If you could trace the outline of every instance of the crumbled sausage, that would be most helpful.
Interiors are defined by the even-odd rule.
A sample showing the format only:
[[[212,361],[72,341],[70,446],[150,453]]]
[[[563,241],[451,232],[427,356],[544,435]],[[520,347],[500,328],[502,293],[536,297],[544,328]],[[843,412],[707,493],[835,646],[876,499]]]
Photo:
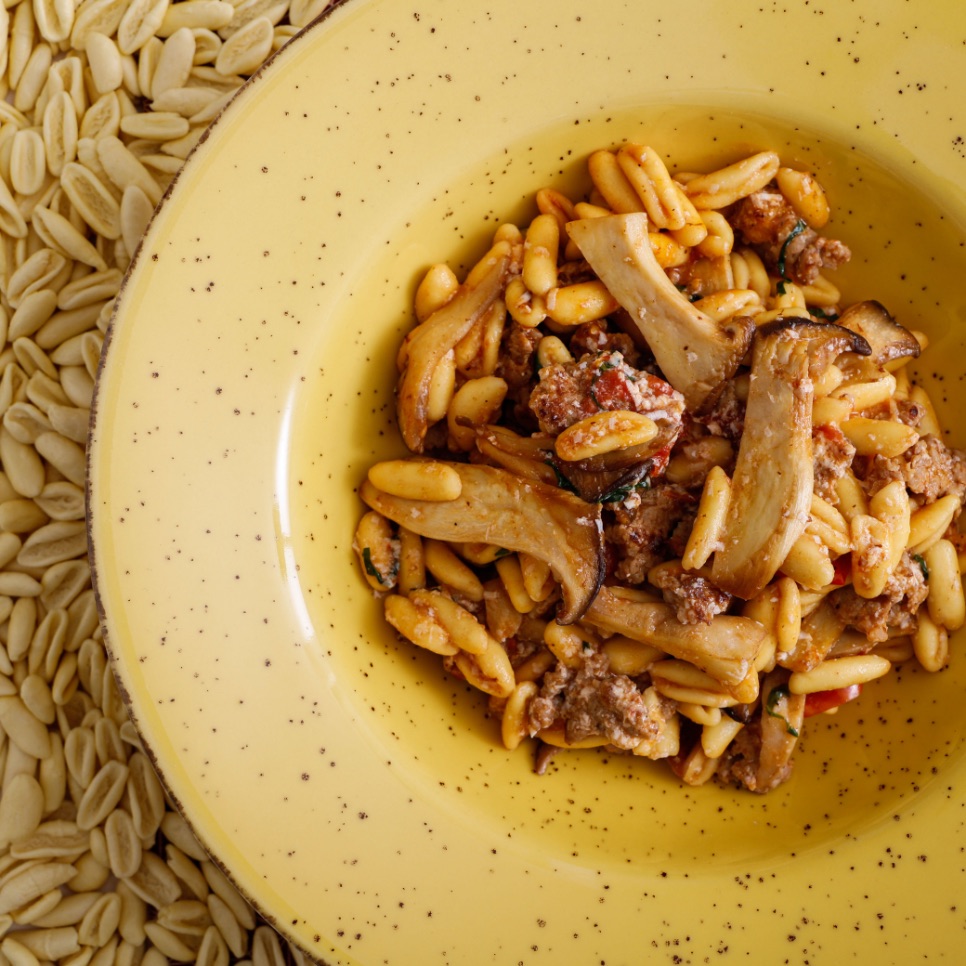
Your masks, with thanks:
[[[594,736],[603,736],[618,749],[630,750],[658,730],[659,724],[649,709],[639,688],[629,676],[610,672],[606,655],[591,652],[576,670],[559,663],[544,676],[540,692],[531,700],[528,712],[528,724],[532,735],[552,726],[562,724],[567,742],[572,743]]]
[[[911,494],[923,498],[924,503],[930,503],[952,493],[962,502],[966,496],[966,453],[948,447],[937,437],[929,435],[921,438],[899,457],[892,458],[877,456],[869,460],[865,468],[859,468],[859,474],[869,493],[873,494],[887,484],[896,480],[904,480]]]
[[[567,260],[558,265],[558,272],[557,281],[558,287],[588,281],[595,280],[597,277],[587,261],[583,259]]]
[[[909,399],[893,399],[889,400],[890,417],[915,429],[925,416],[925,410],[922,405]]]
[[[497,375],[504,379],[511,390],[528,385],[534,373],[534,357],[541,335],[535,330],[513,322],[506,327],[502,340],[496,372]]]
[[[910,491],[923,497],[926,502],[932,502],[949,494],[955,494],[962,504],[966,490],[966,454],[949,448],[938,437],[929,435],[921,438],[902,455],[902,474]]]
[[[832,607],[847,624],[865,634],[871,642],[879,643],[888,639],[890,635],[912,633],[917,624],[916,613],[928,594],[928,588],[921,566],[907,551],[903,555],[896,569],[887,582],[883,594],[871,599],[859,597],[851,587],[844,587],[832,593],[829,598]]]
[[[784,268],[784,276],[797,284],[812,284],[823,268],[835,269],[849,260],[851,252],[843,242],[818,235],[813,229],[806,227],[791,237],[799,225],[799,217],[779,191],[764,189],[750,195],[738,202],[729,217],[730,224],[742,237],[745,242],[756,249],[768,268],[773,271]]]
[[[733,442],[738,442],[744,427],[745,404],[738,398],[734,381],[729,379],[710,410],[706,413],[693,416],[695,421],[706,428],[711,435],[723,437]]]
[[[814,471],[814,490],[820,497],[831,502],[836,502],[834,492],[835,484],[852,464],[856,451],[854,446],[837,426],[830,424],[814,427],[812,436]]]
[[[661,590],[666,603],[674,609],[678,621],[685,624],[710,623],[713,617],[726,611],[732,600],[732,595],[720,589],[704,576],[683,572],[677,573],[669,569],[652,577],[651,582]]]
[[[541,335],[534,329],[528,328],[511,321],[506,327],[502,338],[495,373],[507,383],[506,411],[520,427],[532,429],[534,421],[529,406],[529,397],[532,379],[537,366],[536,353]]]
[[[614,523],[605,526],[605,539],[616,557],[615,575],[618,579],[633,584],[642,583],[653,566],[671,557],[680,555],[668,551],[672,538],[680,544],[682,536],[686,542],[685,530],[689,531],[696,509],[696,499],[679,485],[659,483],[636,494],[634,499],[614,506]]]
[[[619,352],[628,365],[636,367],[639,354],[631,337],[623,332],[611,330],[604,319],[578,325],[574,330],[569,343],[570,353],[578,359],[586,353]]]
[[[594,354],[588,353],[575,362],[550,365],[540,370],[540,381],[531,391],[529,404],[543,432],[556,435],[584,417],[603,410],[629,410],[647,414],[656,420],[661,419],[680,425],[684,411],[684,397],[662,379],[628,365],[620,351],[607,351]]]

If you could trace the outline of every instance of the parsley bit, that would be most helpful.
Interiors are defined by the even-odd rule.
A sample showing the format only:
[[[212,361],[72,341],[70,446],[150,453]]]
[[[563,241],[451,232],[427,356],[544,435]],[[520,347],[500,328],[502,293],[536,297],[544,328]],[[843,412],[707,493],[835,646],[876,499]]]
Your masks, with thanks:
[[[632,484],[616,488],[606,493],[600,497],[600,503],[613,503],[620,502],[627,498],[631,493],[649,489],[651,485],[649,477],[644,477],[644,479]]]
[[[573,483],[565,476],[561,472],[553,460],[548,458],[545,462],[553,470],[556,477],[556,482],[558,487],[569,492],[576,494],[577,490]]]
[[[369,547],[362,548],[362,556],[365,572],[375,578],[381,585],[385,585],[386,581],[384,577],[372,562],[371,551]]]
[[[795,737],[799,737],[799,730],[793,727],[786,716],[778,712],[776,708],[779,702],[783,699],[789,697],[790,692],[787,685],[779,685],[770,691],[765,707],[765,711],[769,716],[777,718],[785,722],[787,733]]]
[[[788,248],[793,239],[804,232],[807,226],[803,219],[799,219],[791,230],[782,245],[777,263],[778,274],[786,281],[792,281],[787,277],[786,270],[786,261]]]
[[[919,554],[911,554],[912,558],[918,565],[922,573],[924,580],[928,582],[930,578],[930,572],[927,564],[923,556]]]

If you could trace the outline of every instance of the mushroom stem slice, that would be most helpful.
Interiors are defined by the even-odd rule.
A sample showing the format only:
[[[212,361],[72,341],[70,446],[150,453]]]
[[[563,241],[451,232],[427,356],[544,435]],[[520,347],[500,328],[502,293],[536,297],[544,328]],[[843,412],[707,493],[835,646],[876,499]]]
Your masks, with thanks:
[[[631,639],[650,644],[675,657],[690,662],[714,678],[733,696],[745,704],[755,699],[758,687],[755,661],[765,637],[765,629],[759,622],[742,616],[721,615],[714,617],[709,624],[688,625],[678,621],[671,607],[663,603],[641,601],[622,595],[618,589],[603,587],[585,614],[585,621],[607,631],[625,635]]]
[[[557,615],[559,623],[572,623],[583,615],[599,588],[606,570],[600,509],[565,491],[536,481],[522,479],[501,469],[484,465],[445,463],[458,473],[463,484],[459,498],[447,501],[422,501],[387,494],[366,481],[359,490],[363,501],[389,519],[424,537],[459,543],[485,543],[529,554],[549,565],[562,590],[562,602]]]
[[[732,377],[746,352],[755,330],[752,319],[736,318],[722,326],[697,309],[673,284],[654,256],[648,236],[647,214],[636,212],[573,221],[567,224],[568,232],[590,265],[642,333],[667,381],[684,395],[688,409],[695,411],[711,406],[727,379]]]
[[[759,329],[755,339],[750,385],[743,432],[732,483],[731,504],[721,543],[712,567],[712,581],[720,588],[746,600],[752,598],[764,588],[780,568],[791,547],[807,523],[813,489],[812,418],[813,382],[842,351],[868,356],[870,347],[860,335],[840,326],[801,319],[780,319]]]
[[[463,284],[452,299],[409,333],[405,347],[405,365],[397,389],[398,422],[403,439],[410,450],[422,454],[429,425],[428,404],[433,376],[442,359],[476,323],[502,293],[511,264],[509,245],[496,245],[486,257],[489,264],[479,281],[472,285]]]

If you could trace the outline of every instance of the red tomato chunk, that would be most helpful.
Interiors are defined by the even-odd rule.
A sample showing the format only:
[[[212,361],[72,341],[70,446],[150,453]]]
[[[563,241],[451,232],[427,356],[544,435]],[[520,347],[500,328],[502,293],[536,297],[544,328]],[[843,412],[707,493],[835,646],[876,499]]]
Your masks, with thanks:
[[[808,717],[825,712],[838,707],[858,697],[862,690],[862,684],[854,684],[845,687],[808,694],[805,701],[804,716]]]

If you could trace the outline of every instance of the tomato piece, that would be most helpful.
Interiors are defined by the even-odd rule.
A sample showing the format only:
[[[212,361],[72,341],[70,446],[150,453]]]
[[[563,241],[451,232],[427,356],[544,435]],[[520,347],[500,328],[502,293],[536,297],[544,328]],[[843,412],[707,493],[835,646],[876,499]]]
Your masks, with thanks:
[[[858,697],[862,690],[862,684],[854,684],[845,687],[812,693],[806,695],[804,711],[804,717],[808,717],[825,712],[849,702]]]
[[[834,424],[828,423],[813,426],[813,435],[820,435],[834,442],[839,442],[844,439],[844,434],[842,430]]]
[[[674,444],[670,443],[653,454],[650,458],[651,464],[648,473],[648,477],[653,480],[664,474],[670,459],[670,455]]]
[[[601,369],[594,378],[591,388],[591,393],[594,401],[601,410],[635,410],[635,400],[626,374],[617,368]]]
[[[842,586],[846,584],[851,574],[851,555],[847,553],[837,558],[833,561],[834,574],[832,582],[832,586]]]

